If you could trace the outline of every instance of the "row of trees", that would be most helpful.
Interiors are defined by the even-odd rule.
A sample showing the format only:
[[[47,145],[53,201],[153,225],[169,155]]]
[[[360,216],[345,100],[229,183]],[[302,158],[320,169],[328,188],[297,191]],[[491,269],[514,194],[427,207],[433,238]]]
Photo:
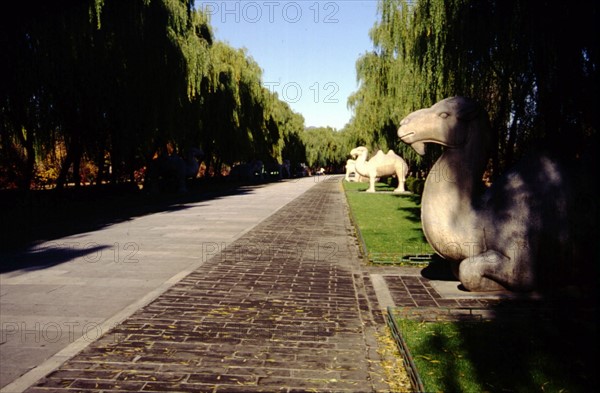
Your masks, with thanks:
[[[329,129],[317,129],[303,133],[307,149],[307,160],[311,166],[342,165],[353,147],[365,145],[372,151],[393,149],[409,161],[413,169],[427,169],[439,153],[440,147],[433,147],[423,159],[397,138],[397,129],[401,119],[414,110],[431,105],[441,99],[457,95],[472,97],[482,103],[489,114],[494,134],[492,154],[489,169],[492,176],[497,176],[529,149],[540,146],[570,159],[596,155],[598,122],[595,110],[598,103],[598,36],[598,5],[592,1],[573,4],[525,0],[379,0],[379,19],[370,33],[374,49],[360,57],[356,63],[358,90],[347,100],[355,115],[340,133]]]
[[[598,6],[596,2],[578,2],[574,3],[521,0],[379,0],[380,19],[370,32],[375,50],[362,56],[356,65],[359,88],[349,99],[349,104],[354,110],[354,117],[345,131],[348,140],[376,148],[393,148],[414,164],[418,162],[412,149],[398,141],[396,133],[400,120],[414,110],[431,105],[442,98],[458,95],[469,96],[481,102],[489,113],[495,134],[491,168],[496,175],[510,165],[526,150],[543,142],[546,147],[554,148],[567,157],[578,158],[597,136],[599,118],[595,113],[598,102],[598,61],[599,51]],[[428,156],[426,164],[434,157]]]
[[[369,33],[375,48],[357,60],[358,90],[348,99],[355,115],[342,131],[325,128],[304,130],[304,119],[261,84],[261,68],[244,52],[215,40],[206,16],[193,8],[193,0],[61,0],[53,2],[33,0],[12,5],[13,11],[0,12],[0,47],[6,60],[0,63],[0,186],[15,185],[29,188],[35,175],[49,173],[60,188],[72,173],[92,172],[96,182],[131,179],[159,147],[169,143],[179,150],[199,145],[206,153],[205,161],[218,172],[221,165],[254,159],[306,161],[310,166],[342,167],[353,147],[364,144],[372,150],[393,148],[414,166],[428,166],[436,153],[433,148],[423,162],[395,136],[398,124],[405,115],[448,96],[463,95],[478,99],[489,111],[494,132],[494,148],[490,167],[496,175],[540,140],[569,157],[578,157],[597,135],[598,119],[594,112],[598,99],[598,6],[593,2],[551,4],[540,0],[379,0],[379,20]]]
[[[159,148],[168,144],[178,151],[192,147],[201,147],[205,153],[205,162],[218,172],[222,165],[254,159],[281,161],[283,157],[302,160],[301,134],[305,119],[261,84],[261,69],[246,53],[215,40],[207,16],[193,8],[193,0],[63,0],[50,2],[33,0],[14,4],[0,12],[0,45],[5,61],[1,62],[0,111],[1,187],[18,186],[28,189],[36,176],[47,172],[59,188],[72,176],[77,185],[85,165],[92,167],[94,182],[130,180],[142,168]]]

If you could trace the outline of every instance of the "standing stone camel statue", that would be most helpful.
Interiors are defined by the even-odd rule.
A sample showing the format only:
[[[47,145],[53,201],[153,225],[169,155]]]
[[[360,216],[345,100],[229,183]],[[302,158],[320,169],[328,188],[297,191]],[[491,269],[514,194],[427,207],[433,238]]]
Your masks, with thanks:
[[[404,185],[408,171],[408,164],[390,149],[386,155],[380,150],[367,162],[368,148],[361,146],[353,149],[350,153],[355,159],[355,165],[356,173],[364,177],[368,177],[370,182],[370,186],[366,192],[375,192],[375,182],[377,177],[386,177],[396,175],[398,180],[398,187],[393,191],[396,193],[405,193]]]
[[[472,100],[461,97],[451,97],[443,100],[428,108],[415,111],[402,120],[398,132],[399,138],[423,156],[426,143],[435,143],[445,146],[444,151],[432,168],[426,180],[422,197],[422,224],[424,233],[429,243],[441,256],[450,261],[455,274],[465,288],[472,291],[491,291],[505,289],[516,291],[528,291],[556,286],[556,280],[570,270],[573,259],[569,214],[572,199],[566,176],[556,161],[543,154],[533,155],[508,172],[481,195],[478,190],[488,158],[491,134],[488,116],[484,109]]]
[[[345,167],[346,170],[345,179],[347,182],[360,182],[361,180],[361,176],[356,172],[355,161],[354,159],[348,159],[346,164]],[[351,178],[350,175],[352,174],[356,175],[355,176]]]

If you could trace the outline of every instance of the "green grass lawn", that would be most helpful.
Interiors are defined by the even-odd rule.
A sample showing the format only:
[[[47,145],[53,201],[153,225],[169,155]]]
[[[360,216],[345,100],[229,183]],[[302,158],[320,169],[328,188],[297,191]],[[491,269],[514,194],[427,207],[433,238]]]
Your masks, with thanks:
[[[491,310],[495,317],[487,321],[423,322],[400,317],[400,312],[396,309],[395,322],[411,354],[417,371],[427,392],[586,392],[598,390],[595,356],[597,352],[597,322],[595,318],[596,308],[572,300],[545,310],[543,305],[530,305],[531,309],[520,309],[517,316],[513,307],[503,308],[502,304]],[[363,240],[369,259],[375,262],[398,263],[406,264],[405,255],[433,253],[422,234],[420,218],[420,197],[416,195],[397,195],[390,193],[394,188],[378,182],[375,194],[363,192],[368,188],[368,183],[343,183],[354,221]]]
[[[419,375],[427,392],[579,392],[597,391],[597,381],[594,358],[597,351],[596,322],[576,317],[541,318],[530,315],[510,318],[500,317],[490,321],[474,322],[422,322],[396,317],[395,321],[408,347]]]
[[[344,186],[355,224],[360,230],[369,260],[373,262],[386,263],[408,264],[407,256],[410,256],[435,253],[424,237],[421,227],[420,214],[420,196],[412,194],[392,194],[393,188],[383,183],[376,183],[376,193],[365,193],[368,183],[352,183],[344,182]]]

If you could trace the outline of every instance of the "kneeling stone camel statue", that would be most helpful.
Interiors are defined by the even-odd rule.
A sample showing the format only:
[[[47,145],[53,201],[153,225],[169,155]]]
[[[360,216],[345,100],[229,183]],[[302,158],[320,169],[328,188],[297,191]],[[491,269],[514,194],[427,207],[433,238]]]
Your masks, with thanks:
[[[487,162],[491,133],[487,113],[472,100],[461,97],[451,97],[443,100],[428,108],[415,111],[402,120],[398,132],[399,138],[413,147],[417,153],[424,155],[426,141],[446,146],[444,151],[432,168],[426,180],[422,197],[422,225],[425,236],[437,253],[451,262],[455,274],[467,290],[475,291],[551,289],[572,269],[573,251],[569,214],[572,199],[567,179],[559,165],[546,155],[536,154],[508,172],[481,196],[477,192],[477,185],[480,181]]]
[[[364,177],[368,177],[370,182],[370,186],[366,192],[375,192],[375,181],[377,177],[383,177],[396,175],[398,180],[398,187],[393,191],[396,193],[405,193],[404,185],[408,171],[408,164],[390,149],[386,155],[380,150],[367,162],[368,150],[364,145],[353,149],[350,153],[356,159],[354,164],[356,173]]]

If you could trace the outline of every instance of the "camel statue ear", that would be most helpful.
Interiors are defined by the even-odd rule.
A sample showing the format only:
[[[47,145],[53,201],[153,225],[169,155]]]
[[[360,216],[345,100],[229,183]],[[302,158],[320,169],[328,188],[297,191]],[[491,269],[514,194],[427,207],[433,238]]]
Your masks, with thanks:
[[[461,120],[471,121],[481,114],[482,107],[478,103],[473,100],[461,97],[458,103],[458,109],[456,113],[456,117]]]

